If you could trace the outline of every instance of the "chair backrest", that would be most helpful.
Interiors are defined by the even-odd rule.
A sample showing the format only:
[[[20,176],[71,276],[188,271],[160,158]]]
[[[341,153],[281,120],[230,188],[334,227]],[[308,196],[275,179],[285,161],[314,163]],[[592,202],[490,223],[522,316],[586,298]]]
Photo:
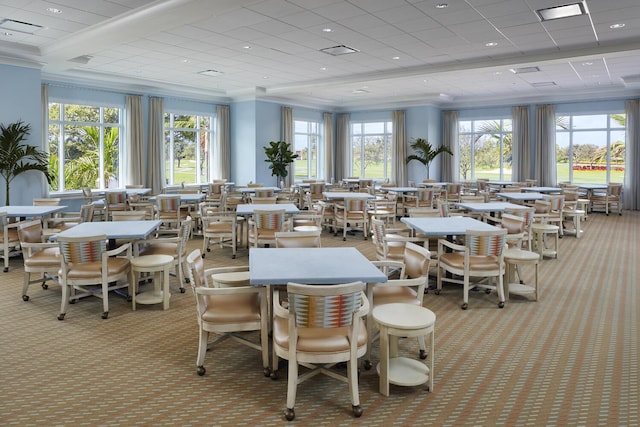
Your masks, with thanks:
[[[257,197],[262,198],[270,197],[274,197],[276,192],[272,189],[256,189],[254,193],[256,198]]]
[[[254,188],[263,187],[263,184],[261,183],[248,183],[247,186],[249,188]]]
[[[376,218],[372,217],[370,221],[371,225],[371,231],[372,241],[375,245],[376,249],[376,253],[381,256],[386,258],[386,252],[387,250],[385,246],[385,225],[384,221]]]
[[[42,241],[43,228],[40,220],[31,220],[19,223],[17,228],[18,234],[19,239],[21,243],[41,243]]]
[[[366,211],[367,202],[366,199],[354,198],[344,198],[344,207],[347,212],[351,212],[355,211],[358,212],[362,212]]]
[[[407,278],[415,278],[427,276],[429,272],[431,257],[430,251],[424,247],[408,241],[405,245],[403,261],[405,265],[405,274]]]
[[[412,208],[407,208],[407,212],[409,217],[440,217],[440,210],[436,208],[424,207],[416,207]]]
[[[501,217],[501,227],[507,230],[509,235],[514,234],[518,234],[523,232],[525,228],[525,222],[524,218],[514,215],[506,213],[503,213]]]
[[[360,179],[359,182],[359,188],[361,188],[361,189],[369,187],[373,185],[373,180],[371,179]]]
[[[312,195],[316,195],[316,196],[320,195],[324,192],[325,184],[326,183],[319,183],[315,182],[317,183],[310,183],[309,189],[309,193]]]
[[[142,184],[126,184],[125,187],[125,189],[140,189],[144,188],[144,185]]]
[[[437,207],[440,213],[441,218],[442,217],[449,217],[449,206],[447,202],[443,200],[439,199],[437,201]]]
[[[195,295],[195,287],[209,287],[208,284],[205,273],[205,268],[201,253],[199,249],[194,249],[187,257],[187,265],[189,266],[188,273],[190,280],[191,287]]]
[[[225,183],[219,183],[215,182],[211,184],[210,185],[210,194],[217,195],[221,195],[224,191],[225,187]]]
[[[188,241],[190,237],[192,224],[192,218],[188,215],[185,220],[183,220],[180,226],[178,233],[180,240],[180,249],[181,253],[185,254],[186,252]]]
[[[283,226],[284,222],[286,218],[286,212],[284,209],[280,210],[263,210],[255,209],[253,215],[253,219],[255,222],[257,228],[260,229],[281,230]]]
[[[303,231],[281,232],[275,232],[276,248],[317,248],[321,247],[321,230],[315,231]]]
[[[549,201],[550,205],[550,210],[553,212],[558,212],[563,209],[564,201],[564,195],[543,195],[543,200]]]
[[[254,196],[250,199],[252,204],[276,204],[277,202],[277,196],[264,197]]]
[[[33,206],[59,206],[61,202],[61,198],[34,198],[33,201]]]
[[[64,264],[77,263],[101,262],[102,257],[102,253],[106,251],[107,247],[107,240],[106,235],[93,235],[95,236],[75,237],[66,237],[58,236],[57,240],[59,245]]]
[[[460,194],[462,184],[460,183],[447,183],[446,188],[447,195],[456,195]]]
[[[509,208],[505,209],[504,214],[509,214],[513,215],[518,216],[524,219],[524,224],[525,230],[529,230],[534,218],[535,208],[531,207],[524,207],[520,208]]]
[[[507,229],[498,229],[496,230],[467,230],[465,238],[466,240],[466,246],[468,247],[470,256],[502,256],[507,236]]]
[[[113,211],[111,214],[112,221],[134,221],[145,220],[147,215],[146,211]]]
[[[295,315],[295,325],[303,328],[337,328],[353,325],[354,315],[361,308],[361,297],[364,286],[363,281],[344,284],[332,285],[307,285],[292,283],[287,284],[287,291],[289,302],[289,311]]]
[[[607,192],[609,196],[620,197],[622,190],[622,184],[620,183],[609,183],[607,187]]]
[[[551,204],[549,201],[545,200],[536,200],[534,203],[535,214],[546,214],[550,213],[551,209]]]
[[[127,198],[127,194],[126,191],[106,191],[105,194],[105,201],[107,205],[122,204],[126,203]]]
[[[432,202],[434,198],[434,193],[435,195],[434,189],[430,187],[426,188],[419,188],[416,193],[416,194],[418,201],[425,202]]]
[[[175,195],[158,195],[156,200],[159,213],[177,212],[179,210],[181,202],[180,195],[179,194]]]

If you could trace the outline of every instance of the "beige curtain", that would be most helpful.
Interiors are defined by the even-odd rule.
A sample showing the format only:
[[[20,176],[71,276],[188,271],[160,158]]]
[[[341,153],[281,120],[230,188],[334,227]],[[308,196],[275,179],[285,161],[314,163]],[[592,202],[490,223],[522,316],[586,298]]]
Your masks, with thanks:
[[[291,144],[291,150],[294,151],[294,134],[293,111],[291,107],[282,106],[281,110],[282,118],[282,127],[281,132],[282,140],[290,144]],[[295,177],[295,161],[289,165],[288,170],[288,174],[284,181],[285,188],[291,186],[294,181]],[[281,185],[278,182],[277,185]]]
[[[640,100],[635,99],[633,100],[627,100],[625,104],[626,114],[626,131],[625,154],[625,174],[623,190],[623,205],[625,209],[640,210]]]
[[[230,179],[230,123],[229,106],[223,105],[218,105],[216,109],[216,138],[214,150],[214,156],[215,166],[213,172],[213,178],[218,179]]]
[[[142,99],[142,95],[127,95],[125,108],[126,120],[126,130],[127,164],[125,182],[124,184],[142,184],[144,181],[143,171],[145,171],[144,158],[143,122]]]
[[[406,159],[407,155],[406,148],[406,129],[405,110],[392,111],[392,127],[393,131],[392,142],[392,148],[393,156],[391,176],[393,181],[399,186],[405,186],[407,183]]]
[[[345,113],[337,115],[336,148],[336,156],[335,175],[336,182],[350,175],[349,158],[350,157],[349,150],[350,146],[349,141],[349,125],[350,115]]]
[[[512,123],[512,181],[524,181],[531,177],[530,139],[529,110],[528,106],[517,106],[512,108]]]
[[[49,153],[48,136],[48,113],[49,115],[48,106],[49,97],[48,94],[48,84],[41,84],[41,101],[42,115],[41,119],[42,139],[41,144],[43,152]],[[42,178],[44,191],[43,192],[44,197],[48,197],[49,193],[49,185],[46,179],[43,174]],[[51,167],[48,168],[51,170]]]
[[[459,182],[459,164],[460,158],[458,146],[458,111],[445,111],[443,114],[443,136],[442,145],[448,147],[453,154],[453,156],[445,154],[441,155],[442,163],[442,167],[441,180],[444,182]]]
[[[163,156],[164,138],[164,99],[159,97],[150,97],[149,102],[149,138],[148,163],[146,171],[146,186],[151,188],[153,194],[158,194],[162,192],[165,180],[164,177]]]
[[[536,138],[535,161],[535,172],[534,177],[540,186],[557,186],[556,158],[556,139],[555,141],[556,131],[555,110],[553,105],[538,105],[536,108]]]
[[[334,169],[334,161],[335,157],[334,148],[333,116],[331,113],[324,112],[323,115],[323,126],[324,148],[324,176],[322,178],[327,182],[331,182],[335,180]]]

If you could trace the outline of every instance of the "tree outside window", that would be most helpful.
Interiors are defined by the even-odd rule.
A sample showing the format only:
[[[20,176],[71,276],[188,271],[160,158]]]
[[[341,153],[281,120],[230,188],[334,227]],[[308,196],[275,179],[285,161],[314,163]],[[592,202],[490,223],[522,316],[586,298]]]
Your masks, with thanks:
[[[318,179],[320,167],[319,148],[320,134],[319,132],[320,126],[318,122],[299,120],[294,120],[294,152],[299,155],[294,164],[295,166],[295,180],[310,179]]]
[[[475,180],[481,178],[496,180],[510,180],[512,175],[512,124],[510,119],[496,119],[492,120],[459,121],[459,159],[460,180]]]
[[[119,187],[122,180],[120,162],[122,126],[119,122],[123,112],[120,108],[58,103],[49,103],[49,120],[48,137],[50,170],[54,177],[49,191],[79,190],[85,187],[99,189]]]
[[[214,121],[213,117],[172,113],[165,113],[165,144],[164,149],[165,171],[166,185],[179,184],[199,184],[209,182],[212,178],[213,152],[212,148],[214,137],[213,125]]]
[[[390,178],[392,171],[392,122],[351,122],[351,175],[372,179],[385,180]]]

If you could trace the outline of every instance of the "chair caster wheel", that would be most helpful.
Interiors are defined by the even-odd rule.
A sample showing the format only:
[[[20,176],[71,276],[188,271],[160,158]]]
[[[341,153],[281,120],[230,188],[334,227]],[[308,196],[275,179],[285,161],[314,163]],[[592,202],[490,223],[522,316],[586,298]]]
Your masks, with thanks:
[[[48,284],[44,283],[43,282],[41,286],[43,290],[44,288],[45,290],[48,289]]]
[[[463,303],[461,306],[462,309],[465,310],[468,308],[468,303]]]
[[[8,272],[9,268],[8,267],[4,267],[4,270],[3,270],[5,273]]]
[[[207,248],[207,252],[210,252],[212,250],[209,248]],[[202,255],[203,257],[204,259],[204,254]]]
[[[358,418],[362,416],[363,412],[363,409],[361,408],[362,407],[358,405],[356,406],[352,406],[352,409],[354,417]]]
[[[24,301],[29,301],[29,296],[27,295],[22,295],[23,302]]]
[[[65,316],[65,313],[61,313],[57,318],[61,321],[64,320]]]
[[[500,309],[504,308],[505,303],[503,302],[499,302],[498,306],[500,307],[498,308],[502,308]]]
[[[206,372],[206,368],[205,370],[204,366],[198,366],[197,369],[197,374],[200,376],[204,376]]]
[[[491,292],[491,290],[489,289],[485,289],[485,294],[490,294]]]
[[[101,316],[102,318],[103,319],[107,319],[108,317],[108,312],[103,312]]]
[[[201,254],[201,256],[204,260],[206,254],[202,253],[204,254]]]
[[[346,241],[346,237],[343,237],[343,241]]]
[[[364,369],[366,370],[370,370],[372,367],[373,366],[371,361],[369,360],[365,360],[363,364]]]
[[[291,421],[295,418],[295,414],[294,409],[287,408],[285,411],[285,417],[287,421]]]
[[[437,289],[433,292],[437,295],[441,294],[440,293],[440,290]]]
[[[427,352],[424,350],[420,350],[419,354],[419,358],[423,360],[425,360],[427,357]]]
[[[184,288],[180,288],[180,293],[185,293],[186,291],[186,289]]]
[[[272,380],[274,380],[274,381],[278,379],[278,376],[277,371],[271,371],[270,375],[269,375]]]
[[[263,371],[264,376],[266,377],[270,377],[271,373],[271,369],[269,367],[265,367]]]
[[[234,255],[236,254],[232,255],[232,259],[236,259],[236,255]]]

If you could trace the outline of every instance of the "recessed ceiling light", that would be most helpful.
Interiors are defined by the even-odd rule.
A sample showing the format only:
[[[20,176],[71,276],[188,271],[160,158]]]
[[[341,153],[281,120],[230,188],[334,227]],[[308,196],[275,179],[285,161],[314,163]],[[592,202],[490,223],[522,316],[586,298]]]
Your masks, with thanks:
[[[320,70],[322,71],[326,71],[327,69],[327,67],[321,67]]]
[[[502,72],[500,71],[495,71],[497,72],[492,73],[497,76],[502,75]]]
[[[192,62],[188,59],[182,59],[181,62],[184,63],[189,63]]]
[[[556,86],[556,83],[551,81],[547,82],[535,82],[530,84],[534,87],[547,87]]]
[[[1,34],[4,36],[13,36],[13,33],[7,32],[2,32]]]
[[[526,67],[512,68],[508,70],[512,72],[512,73],[517,74],[522,74],[527,73],[538,72],[540,71],[539,67],[535,66],[530,66],[532,67]]]
[[[352,94],[358,95],[370,93],[366,88],[366,87],[358,89],[352,91]]]
[[[334,31],[330,28],[323,28],[322,30],[323,32],[327,32],[328,33]]]
[[[401,58],[399,56],[395,56],[391,58],[394,60],[398,60]]]
[[[438,3],[440,4],[436,4],[435,7],[439,9],[444,9],[448,7],[448,4],[446,3]]]
[[[243,45],[243,49],[248,49],[246,50],[253,48],[249,45],[245,45],[244,47]]]
[[[580,65],[585,66],[589,66],[593,65],[593,62],[584,62]]]
[[[46,11],[55,14],[61,14],[62,12],[62,10],[52,7],[50,7],[46,9]]]
[[[613,29],[619,29],[625,27],[625,24],[623,23],[616,23],[618,24],[614,24],[610,25],[610,28]]]
[[[576,2],[578,3],[569,4],[536,10],[536,14],[537,13],[541,21],[545,21],[576,16],[585,15],[586,13],[583,2]]]
[[[348,54],[355,53],[359,52],[359,50],[343,45],[340,45],[331,47],[328,48],[320,49],[320,51],[331,55],[336,56]]]
[[[223,72],[217,70],[211,69],[207,70],[206,70],[198,72],[198,74],[209,76],[217,76],[223,74]]]
[[[496,42],[489,42],[484,44],[486,45],[484,46],[489,47],[493,47],[498,46],[498,43]]]

